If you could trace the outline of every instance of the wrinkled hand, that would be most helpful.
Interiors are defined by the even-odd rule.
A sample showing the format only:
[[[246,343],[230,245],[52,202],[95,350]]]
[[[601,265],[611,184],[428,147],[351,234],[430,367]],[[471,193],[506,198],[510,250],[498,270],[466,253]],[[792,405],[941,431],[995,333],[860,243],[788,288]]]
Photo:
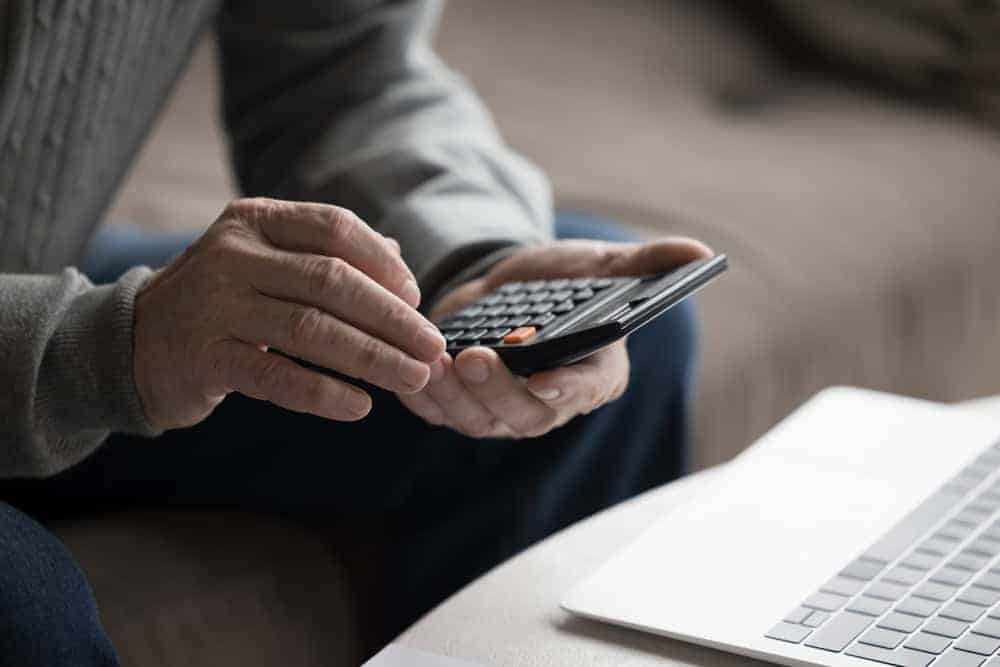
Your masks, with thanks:
[[[472,437],[524,438],[542,435],[621,396],[628,384],[629,360],[624,340],[620,340],[575,364],[538,373],[526,379],[512,375],[495,352],[483,346],[463,350],[454,360],[445,353],[432,367],[431,380],[422,391],[398,396],[405,406],[431,424],[447,426]],[[700,242],[686,238],[669,238],[646,243],[626,244],[579,240],[558,241],[521,251],[495,265],[487,275],[459,287],[443,297],[433,310],[432,319],[436,320],[458,310],[507,282],[536,279],[651,274],[712,255],[712,251]]]
[[[349,211],[330,205],[251,199],[233,202],[197,242],[149,281],[137,295],[135,308],[134,373],[141,401],[151,424],[162,429],[191,425],[205,418],[228,393],[235,391],[291,409],[337,420],[358,420],[372,407],[370,397],[362,390],[267,351],[270,347],[398,393],[420,391],[428,381],[431,363],[444,352],[445,342],[436,329],[415,310],[420,298],[416,282],[400,256],[398,243],[375,232]]]

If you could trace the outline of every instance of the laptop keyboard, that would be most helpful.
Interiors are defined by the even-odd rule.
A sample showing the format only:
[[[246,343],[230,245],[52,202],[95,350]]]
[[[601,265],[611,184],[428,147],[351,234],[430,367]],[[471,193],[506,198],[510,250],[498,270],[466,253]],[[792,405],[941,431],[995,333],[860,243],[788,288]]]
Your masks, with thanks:
[[[1000,667],[1000,521],[1000,442],[982,454],[897,523],[873,545],[781,620],[765,635],[769,638],[900,667]]]

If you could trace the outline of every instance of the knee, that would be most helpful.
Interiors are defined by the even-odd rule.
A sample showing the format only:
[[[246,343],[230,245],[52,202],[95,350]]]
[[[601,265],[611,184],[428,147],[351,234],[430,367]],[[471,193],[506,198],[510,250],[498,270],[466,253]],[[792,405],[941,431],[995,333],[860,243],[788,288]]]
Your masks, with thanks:
[[[95,601],[84,575],[64,545],[54,536],[32,519],[6,504],[0,503],[0,649],[0,664],[35,665],[117,665],[115,655],[100,625]]]

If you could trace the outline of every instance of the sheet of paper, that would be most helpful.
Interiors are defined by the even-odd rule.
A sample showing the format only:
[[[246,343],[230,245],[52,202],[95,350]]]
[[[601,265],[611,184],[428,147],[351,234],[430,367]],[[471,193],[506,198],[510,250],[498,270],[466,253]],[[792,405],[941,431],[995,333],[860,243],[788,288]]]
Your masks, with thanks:
[[[361,667],[484,667],[483,663],[476,663],[451,657],[441,656],[391,643]]]

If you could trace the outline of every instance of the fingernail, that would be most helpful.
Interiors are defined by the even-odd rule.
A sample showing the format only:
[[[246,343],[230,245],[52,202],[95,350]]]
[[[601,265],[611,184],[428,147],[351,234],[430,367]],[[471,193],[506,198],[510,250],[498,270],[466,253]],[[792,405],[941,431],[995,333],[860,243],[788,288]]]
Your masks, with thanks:
[[[354,419],[360,419],[366,416],[370,412],[372,405],[371,399],[368,394],[360,391],[352,391],[347,394],[345,398],[344,407]]]
[[[562,393],[558,388],[553,388],[549,388],[533,389],[529,389],[533,395],[542,400],[550,401],[558,399]]]
[[[425,352],[423,358],[429,362],[433,361],[439,358],[446,348],[446,342],[440,331],[436,328],[432,326],[425,326],[420,329],[418,336],[418,343]]]
[[[421,294],[418,285],[412,280],[408,280],[401,289],[401,295],[404,301],[415,308],[420,304]]]
[[[418,391],[426,385],[430,376],[430,370],[428,365],[407,359],[400,364],[399,371],[399,377],[409,390]]]
[[[462,363],[458,364],[460,373],[463,379],[479,384],[486,382],[489,378],[490,372],[488,364],[481,359],[477,359],[466,360]]]

